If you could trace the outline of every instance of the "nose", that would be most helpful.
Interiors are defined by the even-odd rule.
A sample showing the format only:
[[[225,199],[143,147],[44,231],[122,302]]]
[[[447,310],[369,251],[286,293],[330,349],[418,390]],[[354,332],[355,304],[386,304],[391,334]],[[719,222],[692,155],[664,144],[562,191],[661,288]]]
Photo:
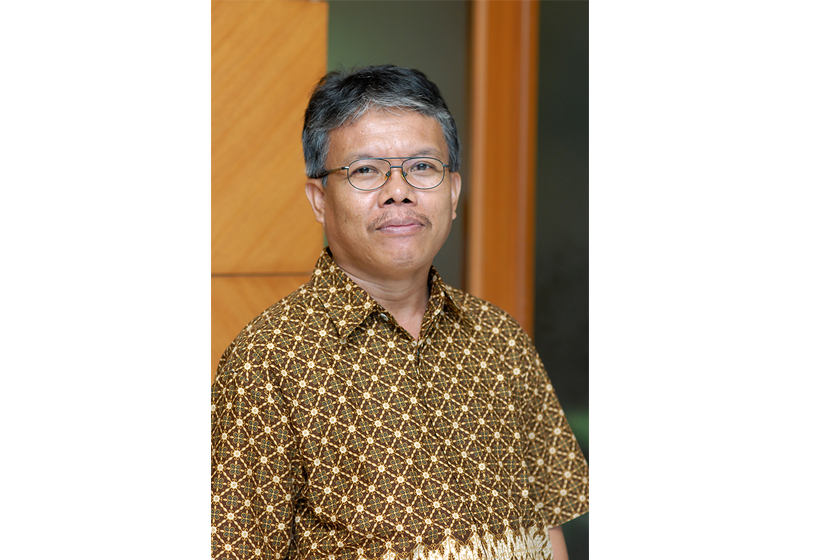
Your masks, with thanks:
[[[416,200],[415,188],[408,184],[403,173],[403,168],[399,165],[391,165],[386,182],[380,189],[379,200],[380,205],[399,204],[414,204]]]

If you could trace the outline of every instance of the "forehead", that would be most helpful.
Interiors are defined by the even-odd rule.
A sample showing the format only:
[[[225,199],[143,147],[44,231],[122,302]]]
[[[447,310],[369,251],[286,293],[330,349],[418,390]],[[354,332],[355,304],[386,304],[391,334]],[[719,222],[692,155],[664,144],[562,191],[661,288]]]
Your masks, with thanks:
[[[368,157],[406,157],[418,155],[427,155],[445,159],[447,148],[442,128],[439,122],[433,118],[411,111],[396,109],[376,109],[367,112],[354,122],[331,131],[328,160],[342,162]]]

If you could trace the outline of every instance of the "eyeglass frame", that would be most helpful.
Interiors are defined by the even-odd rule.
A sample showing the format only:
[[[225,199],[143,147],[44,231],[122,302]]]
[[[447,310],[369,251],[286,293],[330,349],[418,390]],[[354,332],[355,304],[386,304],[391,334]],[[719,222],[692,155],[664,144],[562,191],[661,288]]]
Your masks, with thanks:
[[[427,191],[436,188],[442,184],[445,178],[447,169],[450,165],[437,158],[428,156],[411,156],[407,157],[371,157],[361,158],[354,160],[347,165],[327,171],[312,178],[317,179],[322,179],[332,173],[343,170],[347,170],[347,182],[355,189],[361,192],[373,192],[378,190],[385,186],[390,178],[392,169],[399,168],[404,179],[408,185],[415,189]],[[400,166],[389,165],[389,170],[385,177],[385,181],[378,187],[371,189],[362,189],[354,185],[350,179],[349,172],[350,167],[355,163],[359,161],[375,160],[380,161],[385,161],[389,163],[395,159],[399,159],[404,160]],[[439,183],[431,187],[417,187],[408,181],[407,175],[404,171],[404,166],[405,162],[412,159],[431,159],[440,162],[443,168],[441,180]]]

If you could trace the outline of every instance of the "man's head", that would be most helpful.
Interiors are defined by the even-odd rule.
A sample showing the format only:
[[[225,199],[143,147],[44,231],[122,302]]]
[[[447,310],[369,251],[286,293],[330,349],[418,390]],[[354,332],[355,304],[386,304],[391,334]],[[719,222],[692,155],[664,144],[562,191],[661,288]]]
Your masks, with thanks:
[[[348,72],[330,72],[321,79],[313,93],[306,111],[302,138],[307,177],[316,177],[327,171],[325,164],[330,145],[330,132],[358,120],[371,110],[399,109],[416,112],[434,119],[440,124],[448,147],[448,162],[450,171],[457,172],[460,166],[460,143],[456,125],[437,86],[420,71],[389,65],[368,67]]]
[[[334,259],[351,276],[377,281],[399,280],[417,276],[427,270],[449,233],[460,193],[461,179],[457,171],[460,147],[454,122],[437,88],[421,72],[390,66],[366,68],[349,74],[328,74],[314,91],[306,115],[303,137],[308,176],[306,192],[317,221],[322,224]]]

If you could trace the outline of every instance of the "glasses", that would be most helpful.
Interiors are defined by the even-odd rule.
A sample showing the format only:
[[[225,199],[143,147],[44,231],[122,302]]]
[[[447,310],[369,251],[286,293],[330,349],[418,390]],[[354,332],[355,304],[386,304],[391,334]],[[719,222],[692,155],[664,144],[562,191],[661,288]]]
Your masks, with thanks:
[[[370,158],[357,160],[346,166],[327,171],[314,178],[322,178],[337,171],[346,170],[348,182],[355,188],[362,191],[372,191],[383,187],[390,177],[392,169],[400,169],[403,177],[408,184],[414,188],[424,190],[435,188],[442,183],[448,165],[435,158],[427,157],[416,157],[404,158],[394,157],[392,158]],[[397,160],[404,159],[403,164],[394,166],[389,160]]]

